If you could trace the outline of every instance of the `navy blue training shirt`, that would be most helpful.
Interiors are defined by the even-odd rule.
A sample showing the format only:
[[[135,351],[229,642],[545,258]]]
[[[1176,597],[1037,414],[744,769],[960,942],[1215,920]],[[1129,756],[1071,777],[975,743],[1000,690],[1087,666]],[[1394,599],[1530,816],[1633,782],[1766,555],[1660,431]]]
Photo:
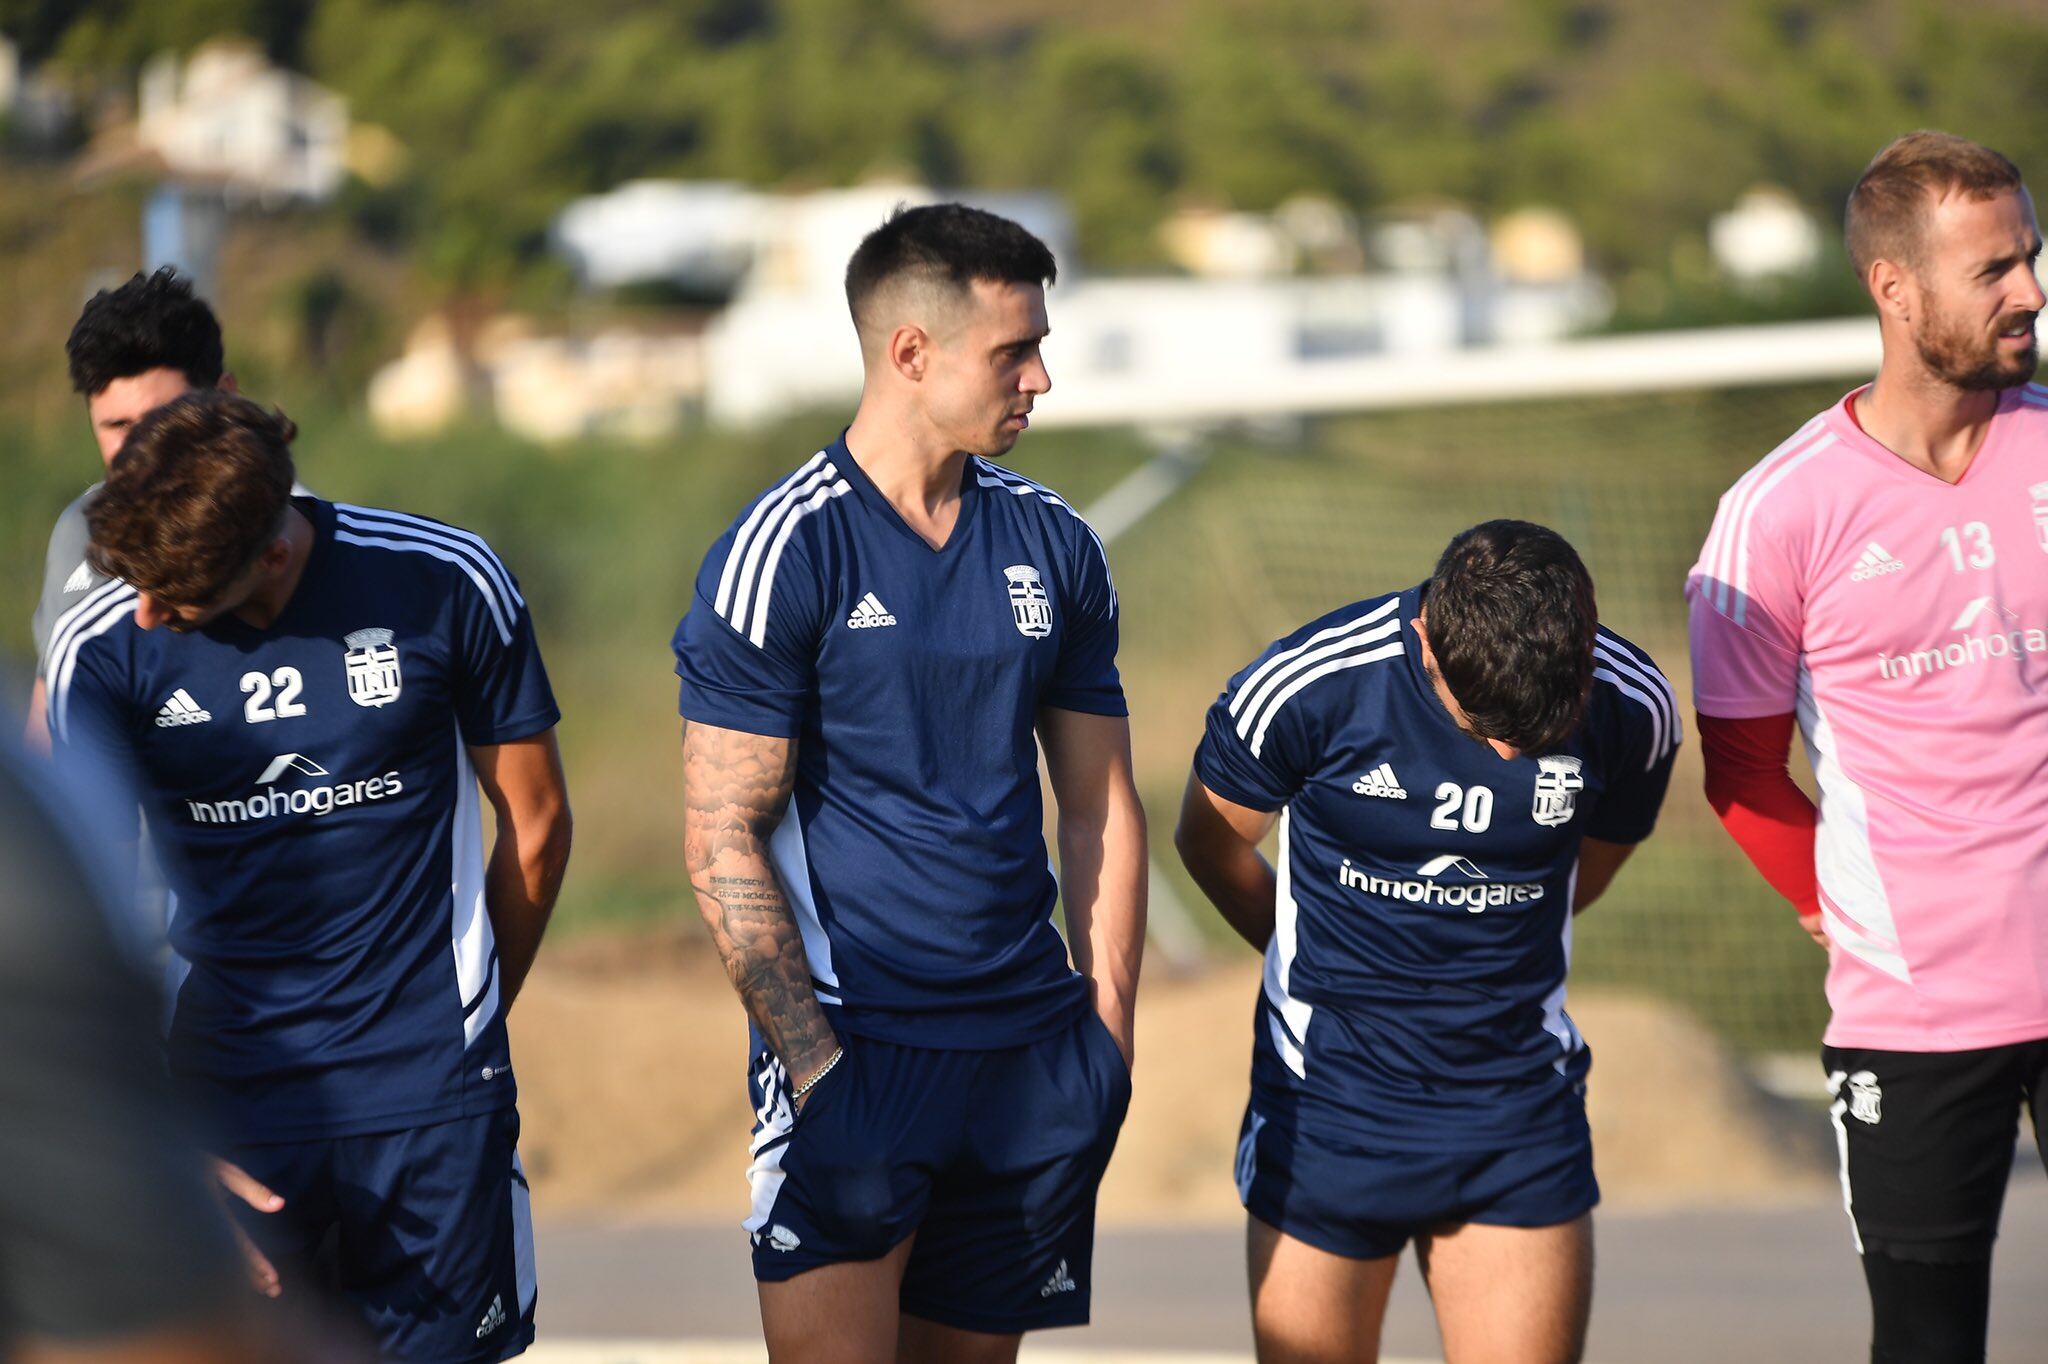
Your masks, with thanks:
[[[1598,634],[1594,688],[1582,726],[1559,752],[1506,760],[1459,729],[1432,690],[1413,629],[1421,588],[1345,606],[1277,642],[1232,681],[1210,711],[1194,769],[1209,790],[1246,808],[1281,812],[1275,933],[1267,951],[1253,1062],[1253,1109],[1332,1139],[1398,1150],[1488,1149],[1584,1124],[1580,1097],[1591,1054],[1564,1010],[1575,867],[1584,836],[1630,845],[1648,836],[1658,815],[1681,734],[1673,691],[1647,655],[1604,627]]]
[[[61,755],[119,770],[134,783],[171,887],[169,1061],[238,1141],[274,1141],[397,1130],[495,1110],[515,1100],[485,888],[480,796],[468,750],[533,736],[559,719],[517,582],[481,538],[427,518],[297,498],[316,535],[302,578],[277,621],[260,631],[228,614],[189,634],[134,625],[135,589],[109,582],[58,621],[47,658],[52,732]]]
[[[978,1049],[1024,1044],[1071,1022],[1087,997],[1051,917],[1058,893],[1045,846],[1034,724],[1041,706],[1121,717],[1126,711],[1116,660],[1117,600],[1101,542],[1066,502],[1041,486],[980,458],[966,460],[958,522],[944,548],[933,549],[906,524],[849,455],[842,437],[753,502],[705,556],[692,604],[674,636],[682,716],[695,723],[798,741],[796,789],[769,848],[776,874],[800,923],[816,990],[846,1031],[913,1045]]]

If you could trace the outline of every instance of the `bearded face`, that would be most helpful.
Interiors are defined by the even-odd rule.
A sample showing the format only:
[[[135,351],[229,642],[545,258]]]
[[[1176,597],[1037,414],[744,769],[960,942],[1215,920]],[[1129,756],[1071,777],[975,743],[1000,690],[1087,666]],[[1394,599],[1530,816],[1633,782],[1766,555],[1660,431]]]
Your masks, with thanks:
[[[1938,200],[1927,213],[1919,248],[1903,266],[1911,307],[1909,326],[1914,346],[1929,375],[1961,391],[1994,391],[2025,384],[2035,375],[2039,354],[2033,327],[2045,300],[2034,270],[2042,246],[2030,196],[2023,190],[1980,198],[1957,194]]]
[[[2026,384],[2034,378],[2038,365],[2038,343],[2035,336],[2036,311],[2008,310],[1987,321],[1951,304],[1932,290],[1924,296],[1924,318],[1914,337],[1920,358],[1932,374],[1957,389],[1976,391],[1995,391]]]

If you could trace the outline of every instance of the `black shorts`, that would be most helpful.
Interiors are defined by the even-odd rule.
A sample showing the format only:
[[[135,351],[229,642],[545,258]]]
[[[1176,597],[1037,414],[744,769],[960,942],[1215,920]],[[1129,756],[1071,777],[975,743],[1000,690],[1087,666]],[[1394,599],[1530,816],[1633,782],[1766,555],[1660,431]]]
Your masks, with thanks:
[[[1956,1052],[1904,1052],[1825,1047],[1822,1054],[1834,1100],[1830,1112],[1841,1152],[1844,1195],[1860,1251],[1901,1259],[1942,1262],[1982,1260],[1990,1255],[2013,1162],[2020,1107],[2029,1106],[2044,1160],[2048,1162],[2048,1039],[2000,1047]]]

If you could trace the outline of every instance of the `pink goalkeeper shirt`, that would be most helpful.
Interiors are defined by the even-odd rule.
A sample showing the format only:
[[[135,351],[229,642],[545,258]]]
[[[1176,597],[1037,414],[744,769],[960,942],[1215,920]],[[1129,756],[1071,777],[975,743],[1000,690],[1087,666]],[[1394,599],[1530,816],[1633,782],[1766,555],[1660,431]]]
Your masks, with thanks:
[[[1955,486],[1915,469],[1862,433],[1845,400],[1807,423],[1726,492],[1688,585],[1696,708],[1706,716],[1742,718],[1795,712],[1822,792],[1815,855],[1823,919],[1830,941],[1828,1044],[1908,1051],[1956,1051],[2048,1037],[2048,390],[2034,384],[2005,392],[1976,459]]]

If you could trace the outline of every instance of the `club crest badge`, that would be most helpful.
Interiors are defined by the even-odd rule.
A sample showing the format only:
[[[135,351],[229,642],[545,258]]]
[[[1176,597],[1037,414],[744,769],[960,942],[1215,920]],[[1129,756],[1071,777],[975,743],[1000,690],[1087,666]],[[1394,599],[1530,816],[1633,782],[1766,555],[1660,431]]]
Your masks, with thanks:
[[[1539,772],[1535,782],[1532,817],[1537,824],[1546,827],[1557,827],[1568,823],[1575,814],[1575,796],[1583,787],[1582,762],[1579,758],[1567,756],[1548,756],[1539,758]]]
[[[1873,1072],[1865,1070],[1853,1073],[1847,1077],[1850,1116],[1868,1125],[1878,1125],[1881,1120],[1881,1089],[1877,1078]]]
[[[402,679],[399,655],[394,643],[394,634],[390,629],[374,628],[359,630],[344,637],[347,651],[344,658],[349,696],[355,704],[369,708],[381,707],[397,700],[401,692]]]
[[[2029,492],[2032,504],[2032,514],[2037,533],[2037,539],[2044,552],[2048,552],[2048,481],[2031,485]]]
[[[1052,630],[1052,606],[1038,571],[1030,565],[1017,565],[1004,569],[1014,622],[1020,633],[1029,638],[1039,639],[1048,637]]]

